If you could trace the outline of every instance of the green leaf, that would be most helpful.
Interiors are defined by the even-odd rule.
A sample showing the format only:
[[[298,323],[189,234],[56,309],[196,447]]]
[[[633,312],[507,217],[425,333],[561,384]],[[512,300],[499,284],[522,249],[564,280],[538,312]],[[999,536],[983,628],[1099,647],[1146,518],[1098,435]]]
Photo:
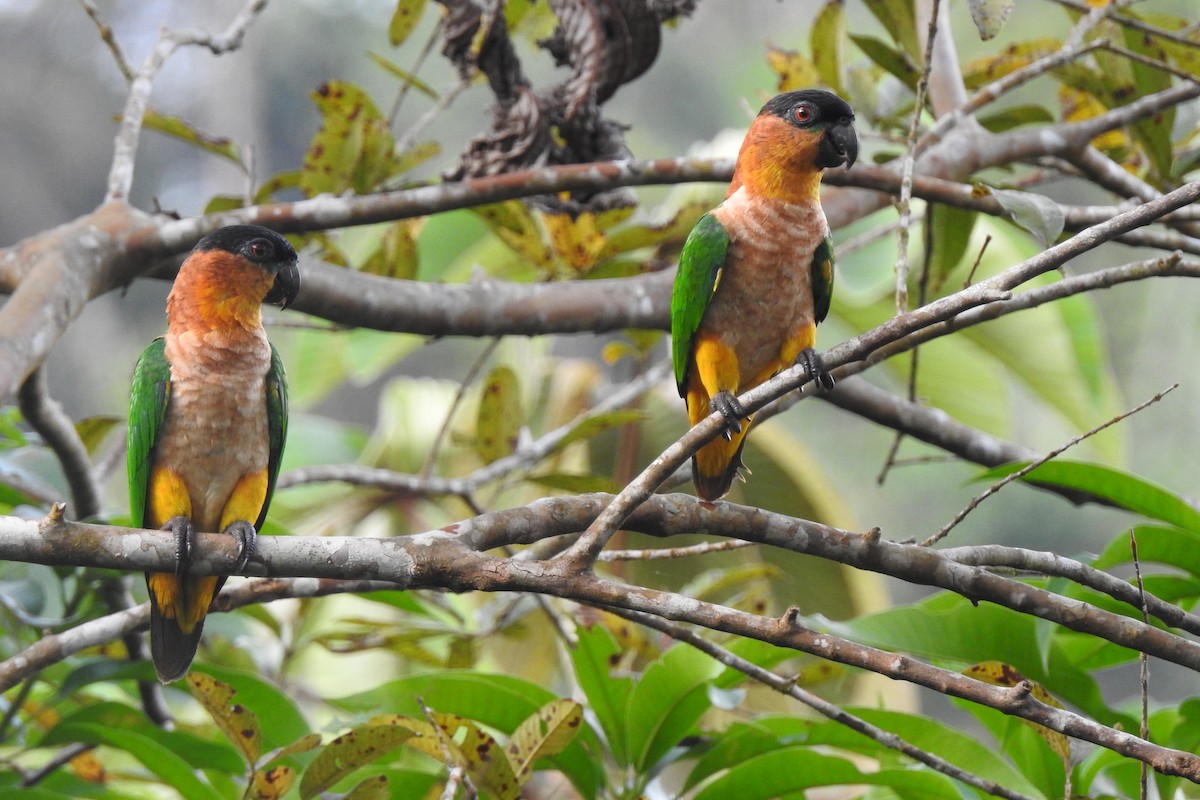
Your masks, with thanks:
[[[815,18],[810,34],[810,44],[813,63],[824,84],[838,94],[844,94],[841,78],[842,47],[845,31],[845,23],[843,0],[828,0]]]
[[[311,727],[300,713],[293,701],[285,691],[255,674],[206,663],[198,671],[215,677],[235,690],[242,705],[253,710],[259,719],[270,721],[262,730],[262,745],[268,749],[285,747],[310,733]]]
[[[420,225],[420,220],[402,220],[385,226],[379,238],[377,246],[362,264],[360,270],[367,273],[398,279],[412,279],[416,277],[418,269],[416,238],[415,234]]]
[[[322,749],[308,766],[301,780],[300,793],[302,800],[308,800],[329,789],[339,781],[359,768],[375,761],[399,747],[415,735],[410,728],[398,724],[373,721],[353,729],[337,737]]]
[[[722,800],[727,797],[742,800],[768,800],[772,798],[802,796],[806,788],[862,784],[892,788],[900,798],[916,800],[959,800],[962,796],[950,779],[935,772],[904,769],[882,769],[872,772],[862,771],[847,759],[815,752],[804,747],[791,746],[779,748],[742,761],[708,782],[695,795],[695,800]]]
[[[390,789],[390,782],[387,775],[378,775],[363,780],[344,796],[342,800],[390,800],[394,797],[402,797],[406,796],[415,797],[419,795],[393,794]]]
[[[1132,532],[1136,539],[1138,559],[1142,563],[1162,563],[1188,572],[1194,576],[1200,577],[1200,531],[1149,525],[1141,525],[1133,527]],[[1122,532],[1102,551],[1091,565],[1097,569],[1107,570],[1118,564],[1131,563],[1133,559],[1128,532]]]
[[[849,37],[868,58],[885,71],[898,79],[911,90],[915,91],[920,75],[920,71],[911,58],[902,51],[895,49],[876,37],[851,34]]]
[[[617,764],[623,767],[633,766],[626,716],[635,685],[631,678],[612,676],[612,670],[621,660],[621,651],[611,633],[600,624],[578,629],[578,643],[571,653],[576,679],[605,735],[610,749]]]
[[[1026,125],[1042,124],[1055,122],[1055,116],[1043,106],[1034,104],[1007,107],[997,113],[977,115],[978,120],[982,126],[992,133],[1001,133]]]
[[[148,734],[142,732],[98,723],[70,722],[55,727],[57,741],[73,741],[105,745],[122,750],[135,758],[152,773],[187,800],[222,800],[221,795],[213,788],[199,779],[190,764],[158,740],[161,732]]]
[[[191,688],[193,696],[205,707],[217,725],[240,752],[249,766],[255,766],[262,752],[262,735],[257,716],[243,705],[232,702],[237,692],[226,684],[208,675],[193,671],[186,676],[186,681]]]
[[[76,431],[89,455],[94,455],[109,433],[120,426],[123,422],[122,418],[111,416],[93,416],[78,421],[75,425]]]
[[[865,5],[913,62],[917,63],[922,57],[922,50],[917,35],[913,0],[865,0]]]
[[[1047,248],[1055,242],[1064,229],[1064,215],[1059,204],[1046,196],[1034,193],[1014,190],[1003,190],[987,187],[990,193],[1007,212],[1007,217],[1013,222],[1031,233],[1043,248]]]
[[[946,278],[963,260],[967,253],[978,212],[939,203],[930,203],[927,207],[926,216],[927,234],[930,250],[928,259],[930,275],[935,287],[939,287]]]
[[[1040,465],[1021,480],[1033,483],[1043,483],[1063,488],[1081,490],[1104,498],[1121,508],[1170,524],[1194,533],[1200,533],[1200,513],[1180,496],[1162,487],[1128,473],[1110,467],[1061,459]],[[1026,465],[1017,463],[998,467],[979,476],[980,481],[990,481],[1021,469]]]
[[[388,33],[389,43],[393,46],[398,46],[408,39],[419,23],[426,5],[426,0],[398,0],[389,24]]]
[[[142,124],[145,128],[157,131],[189,143],[205,151],[227,159],[236,164],[241,164],[240,151],[236,143],[225,137],[214,137],[202,133],[180,118],[164,115],[148,108]]]
[[[723,667],[709,656],[689,646],[677,644],[648,666],[629,697],[625,714],[627,738],[631,756],[631,766],[641,774],[648,773],[666,754],[673,747],[694,730],[699,719],[710,706],[708,686],[722,671]]]

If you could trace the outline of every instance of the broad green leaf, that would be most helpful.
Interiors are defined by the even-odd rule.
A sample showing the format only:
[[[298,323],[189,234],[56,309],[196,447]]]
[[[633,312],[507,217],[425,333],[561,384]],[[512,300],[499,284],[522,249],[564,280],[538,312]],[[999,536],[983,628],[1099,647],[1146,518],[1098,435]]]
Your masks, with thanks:
[[[407,40],[420,21],[426,5],[426,0],[398,0],[389,24],[388,33],[389,43],[393,46],[398,46]]]
[[[632,678],[614,676],[611,671],[620,661],[621,653],[611,633],[601,624],[577,629],[578,643],[571,653],[576,679],[607,739],[609,748],[619,766],[633,766],[626,717],[635,687]]]
[[[710,707],[707,687],[722,671],[722,666],[709,656],[689,646],[678,643],[647,667],[628,698],[625,714],[626,738],[629,743],[632,767],[644,775],[687,735],[693,731],[700,718]]]
[[[926,212],[927,238],[929,245],[928,264],[935,291],[951,272],[955,270],[968,254],[968,247],[978,212],[938,203],[929,203]]]
[[[307,196],[351,191],[364,195],[397,172],[394,139],[387,122],[364,91],[355,85],[339,81],[330,81],[319,88],[312,96],[322,116],[322,127],[314,137],[304,158],[304,169],[300,183]]]
[[[76,431],[89,454],[93,456],[111,431],[119,427],[123,422],[122,418],[111,416],[93,416],[78,421],[75,425]]]
[[[982,40],[986,41],[995,37],[1003,27],[1014,7],[1014,0],[967,0],[971,15]]]
[[[917,34],[913,0],[865,0],[865,5],[908,56],[915,63],[922,59],[922,51]]]
[[[1175,119],[1174,107],[1169,107],[1148,119],[1137,120],[1130,126],[1152,165],[1156,184],[1160,186],[1174,177],[1172,170],[1173,154],[1172,131]],[[1146,97],[1169,88],[1175,80],[1168,72],[1161,68],[1138,61],[1129,61],[1136,90],[1134,97]],[[1164,63],[1168,60],[1167,52],[1161,43],[1162,39],[1148,36],[1142,31],[1123,26],[1125,46],[1132,51],[1157,62]]]
[[[373,721],[340,735],[320,750],[305,771],[300,784],[300,795],[303,800],[308,800],[329,789],[345,777],[364,765],[370,764],[399,747],[414,736],[414,732],[408,727],[393,722]]]
[[[888,787],[905,800],[960,800],[962,796],[952,781],[938,772],[903,769],[881,769],[873,772],[861,770],[847,759],[815,752],[803,747],[790,746],[777,749],[742,761],[708,782],[695,795],[695,800],[723,800],[728,797],[743,800],[765,800],[782,797],[803,797],[803,791],[814,787],[865,785]]]
[[[1042,105],[1031,104],[1007,107],[997,113],[977,115],[977,119],[982,126],[992,133],[1001,133],[1026,125],[1053,123],[1055,119],[1054,115]]]
[[[1188,572],[1194,576],[1200,577],[1200,530],[1147,525],[1133,527],[1132,532],[1136,539],[1138,559],[1143,564],[1162,563]],[[1107,570],[1116,565],[1133,562],[1128,532],[1122,532],[1104,549],[1092,564],[1097,569]]]
[[[476,449],[486,464],[511,454],[515,449],[523,420],[520,401],[520,387],[516,372],[509,367],[502,365],[492,370],[484,383],[476,421]]]
[[[201,671],[218,679],[235,690],[242,705],[253,710],[260,720],[268,720],[262,731],[262,745],[268,749],[286,747],[311,732],[311,726],[300,713],[291,697],[284,690],[255,674],[205,663]]]
[[[512,735],[506,750],[519,786],[524,785],[532,773],[534,763],[539,759],[560,753],[578,734],[583,724],[583,706],[571,699],[557,699],[539,709],[537,713],[523,722]]]
[[[1059,204],[1046,196],[1030,192],[1011,190],[1004,190],[988,187],[990,193],[1005,210],[1010,220],[1031,233],[1042,247],[1046,248],[1053,244],[1062,232],[1064,225],[1064,215]]]
[[[59,742],[74,741],[105,745],[124,751],[136,759],[151,772],[187,800],[223,800],[218,792],[198,778],[191,765],[179,755],[160,742],[156,734],[115,727],[98,723],[78,722],[69,722],[55,728]]]
[[[644,415],[638,408],[617,409],[589,416],[578,424],[554,446],[554,452],[559,451],[576,442],[587,440],[604,431],[641,421]]]
[[[240,150],[236,143],[226,137],[213,137],[200,132],[184,120],[148,109],[145,114],[143,124],[145,128],[163,133],[198,147],[203,150],[231,161],[236,164],[241,165]]]
[[[983,660],[996,660],[1010,663],[1031,679],[1043,684],[1048,690],[1098,719],[1112,720],[1114,712],[1106,706],[1093,677],[1071,662],[1056,640],[1051,642],[1049,652],[1039,650],[1036,632],[1037,618],[988,603],[973,604],[962,596],[942,593],[913,605],[881,611],[852,620],[833,622],[822,620],[820,628],[864,644],[917,655],[960,669]]]
[[[848,37],[872,62],[901,81],[906,86],[914,92],[920,77],[920,71],[913,60],[901,50],[897,50],[876,37],[852,34]]]
[[[415,797],[419,795],[392,794],[389,778],[385,775],[378,775],[362,781],[343,797],[343,800],[391,800],[391,798],[408,796]]]
[[[1057,459],[1038,466],[1022,479],[1028,482],[1047,484],[1063,488],[1080,490],[1105,498],[1118,507],[1200,534],[1200,513],[1181,497],[1169,490],[1133,475],[1110,467],[1062,459]],[[1026,465],[1017,463],[998,467],[979,476],[979,480],[994,480],[1021,469]]]
[[[845,20],[843,0],[828,0],[822,8],[813,23],[810,35],[810,44],[813,63],[824,84],[838,94],[844,94],[842,87],[842,55],[841,50],[845,32]]]
[[[217,725],[240,752],[249,766],[255,766],[262,752],[262,734],[257,716],[243,705],[232,701],[237,692],[226,684],[208,675],[193,671],[186,676],[186,680],[192,691],[193,696],[205,707]]]

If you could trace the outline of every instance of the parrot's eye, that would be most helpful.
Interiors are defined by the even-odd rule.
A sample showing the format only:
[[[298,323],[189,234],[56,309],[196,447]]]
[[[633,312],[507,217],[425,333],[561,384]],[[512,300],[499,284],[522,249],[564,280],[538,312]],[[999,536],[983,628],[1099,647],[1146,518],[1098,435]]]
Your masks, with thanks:
[[[247,248],[247,252],[250,258],[259,261],[264,261],[269,260],[273,253],[273,246],[267,239],[255,239],[248,243]]]
[[[793,116],[795,121],[802,124],[807,124],[813,121],[815,114],[813,107],[806,103],[802,103],[793,110]]]

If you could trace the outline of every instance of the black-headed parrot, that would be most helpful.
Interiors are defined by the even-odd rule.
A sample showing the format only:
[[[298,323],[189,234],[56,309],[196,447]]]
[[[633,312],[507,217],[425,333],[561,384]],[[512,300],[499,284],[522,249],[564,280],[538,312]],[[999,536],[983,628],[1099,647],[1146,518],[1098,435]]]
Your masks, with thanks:
[[[240,225],[222,228],[200,240],[181,267],[167,301],[167,332],[144,351],[137,365],[131,390],[127,462],[133,526],[173,531],[177,542],[177,572],[146,574],[151,606],[151,652],[159,680],[166,684],[185,675],[196,653],[208,607],[226,579],[222,576],[186,576],[196,532],[227,533],[239,540],[239,571],[251,557],[274,490],[287,431],[287,387],[282,363],[262,326],[261,309],[263,302],[289,306],[301,286],[296,253],[285,237],[260,226]]]
[[[686,401],[691,426],[718,410],[728,422],[726,435],[705,445],[693,458],[693,479],[700,498],[713,501],[727,493],[741,465],[741,453],[751,421],[736,397],[799,361],[811,375],[830,388],[833,383],[814,350],[816,324],[824,320],[829,309],[833,283],[833,248],[818,191],[823,169],[854,164],[858,149],[853,110],[842,98],[821,89],[782,93],[766,103],[748,130],[738,156],[731,184],[723,203],[700,219],[683,246],[673,290],[671,309],[673,365],[678,389]]]

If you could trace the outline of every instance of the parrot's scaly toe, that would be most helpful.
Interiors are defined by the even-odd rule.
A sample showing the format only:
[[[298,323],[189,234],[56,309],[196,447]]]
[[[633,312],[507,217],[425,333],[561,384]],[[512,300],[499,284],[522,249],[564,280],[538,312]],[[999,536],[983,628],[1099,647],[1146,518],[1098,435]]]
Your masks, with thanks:
[[[823,360],[818,352],[812,348],[804,348],[797,358],[797,363],[804,367],[809,378],[815,381],[825,390],[832,390],[835,385],[835,380],[828,370],[824,367]]]
[[[191,521],[187,516],[180,515],[171,518],[161,529],[172,532],[175,536],[176,543],[175,566],[175,575],[181,575],[185,573],[190,562],[195,543],[195,530]]]
[[[728,392],[719,392],[710,400],[710,407],[721,414],[725,420],[727,428],[723,433],[725,440],[731,440],[733,434],[742,432],[741,420],[747,418],[748,414],[735,396]]]
[[[256,552],[257,532],[252,524],[244,520],[238,520],[227,526],[223,532],[234,537],[238,543],[238,558],[235,564],[236,571],[242,573]]]

